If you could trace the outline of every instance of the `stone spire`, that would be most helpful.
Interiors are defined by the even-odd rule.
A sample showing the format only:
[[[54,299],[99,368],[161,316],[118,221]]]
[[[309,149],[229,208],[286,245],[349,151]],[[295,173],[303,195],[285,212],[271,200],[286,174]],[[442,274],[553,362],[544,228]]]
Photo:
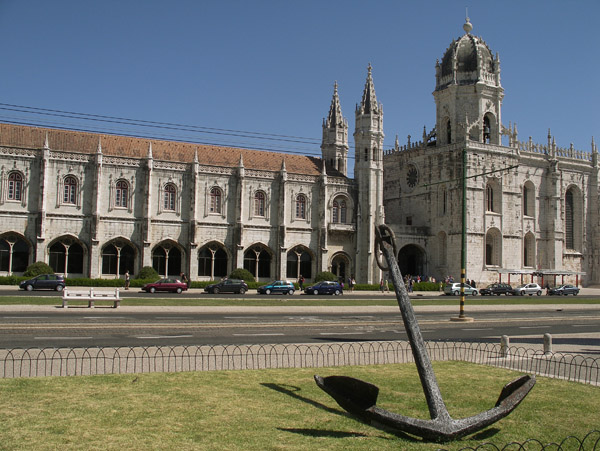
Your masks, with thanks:
[[[378,106],[372,75],[372,67],[369,62],[367,79],[366,81],[360,106],[357,106],[357,111],[362,114],[379,113],[379,104]]]
[[[338,171],[345,176],[347,175],[348,131],[348,125],[347,120],[343,117],[338,92],[338,85],[336,81],[334,87],[334,91],[328,115],[323,121],[323,130],[321,147],[324,164],[333,169]]]
[[[325,127],[330,128],[338,126],[339,127],[343,127],[344,123],[344,119],[342,114],[340,102],[338,92],[338,85],[336,80],[334,87],[334,92],[328,116],[325,122]]]

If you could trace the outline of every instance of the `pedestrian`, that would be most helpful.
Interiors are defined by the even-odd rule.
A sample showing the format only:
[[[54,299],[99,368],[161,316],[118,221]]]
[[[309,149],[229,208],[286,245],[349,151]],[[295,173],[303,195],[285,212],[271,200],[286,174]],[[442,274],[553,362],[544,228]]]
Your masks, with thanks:
[[[298,281],[299,289],[302,290],[303,290],[303,285],[305,280],[303,276],[301,275],[300,274]]]
[[[471,286],[474,288],[476,288],[476,282],[473,280],[471,280]]]
[[[181,276],[181,282],[185,283],[187,288],[189,288],[189,281],[185,273],[181,273],[180,278]]]
[[[130,285],[130,274],[128,270],[126,270],[125,277],[125,290],[128,290]]]
[[[388,292],[390,291],[389,288],[388,280],[386,278],[385,283],[385,291]]]
[[[384,290],[384,282],[383,277],[380,281],[380,290],[383,294]]]
[[[352,276],[351,281],[351,291],[354,292],[354,290],[356,283],[354,276]]]

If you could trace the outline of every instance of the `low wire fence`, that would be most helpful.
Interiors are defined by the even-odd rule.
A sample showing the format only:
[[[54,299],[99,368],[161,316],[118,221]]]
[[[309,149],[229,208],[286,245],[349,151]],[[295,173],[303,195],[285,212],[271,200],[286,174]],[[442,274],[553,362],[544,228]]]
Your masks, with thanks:
[[[0,378],[63,376],[166,372],[322,367],[407,363],[414,362],[409,342],[405,341],[352,342],[315,344],[287,344],[121,347],[59,348],[30,348],[0,349]],[[600,359],[587,356],[547,352],[519,347],[508,347],[496,344],[457,342],[432,342],[425,343],[432,361],[460,361],[488,365],[538,375],[595,385],[600,384]]]

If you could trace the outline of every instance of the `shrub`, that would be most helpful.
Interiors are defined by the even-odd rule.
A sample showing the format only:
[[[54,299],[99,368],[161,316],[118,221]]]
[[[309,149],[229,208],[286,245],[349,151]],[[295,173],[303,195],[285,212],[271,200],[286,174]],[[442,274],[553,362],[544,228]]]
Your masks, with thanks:
[[[23,274],[24,276],[29,277],[34,277],[43,274],[54,274],[54,270],[47,264],[43,262],[38,261],[28,266]]]
[[[419,282],[413,284],[413,291],[439,291],[439,283],[431,282]]]
[[[150,280],[154,281],[160,277],[156,270],[153,268],[149,266],[144,266],[140,271],[135,277],[137,279]]]
[[[337,281],[338,277],[332,273],[330,272],[325,271],[325,272],[318,273],[315,277],[315,282],[326,281]]]
[[[238,268],[234,270],[233,270],[229,276],[229,278],[234,279],[240,279],[245,281],[246,283],[255,282],[255,278],[254,277],[248,270],[242,268]]]

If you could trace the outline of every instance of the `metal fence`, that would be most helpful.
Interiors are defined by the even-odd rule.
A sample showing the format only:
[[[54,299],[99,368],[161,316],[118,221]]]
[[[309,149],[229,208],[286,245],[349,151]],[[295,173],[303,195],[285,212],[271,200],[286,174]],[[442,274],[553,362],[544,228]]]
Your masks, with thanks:
[[[95,347],[87,348],[32,348],[0,349],[0,378],[62,376],[165,372],[324,367],[405,363],[414,362],[409,342],[403,341],[384,341],[380,342],[354,342],[315,344],[214,345],[210,346]],[[600,358],[558,353],[546,353],[542,351],[517,347],[507,347],[497,344],[454,342],[432,342],[425,343],[432,361],[461,361],[487,365],[533,374],[596,385],[600,385]]]

